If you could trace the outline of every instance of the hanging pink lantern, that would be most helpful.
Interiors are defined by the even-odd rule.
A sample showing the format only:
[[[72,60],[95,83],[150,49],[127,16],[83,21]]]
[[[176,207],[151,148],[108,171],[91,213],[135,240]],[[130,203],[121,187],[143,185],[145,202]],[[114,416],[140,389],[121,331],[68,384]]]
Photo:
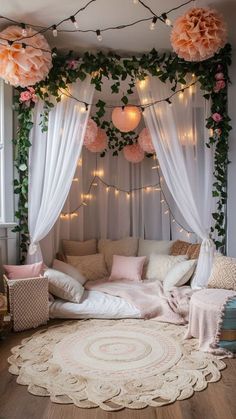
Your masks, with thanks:
[[[19,86],[23,87],[32,86],[36,83],[45,79],[48,74],[51,67],[52,67],[51,50],[46,40],[43,35],[39,34],[31,28],[26,27],[24,36],[22,34],[22,28],[19,26],[9,26],[0,33],[1,40],[0,47],[0,77],[15,87]],[[10,45],[8,41],[18,40],[21,39],[18,43],[14,42]],[[25,43],[26,47],[23,47],[23,43]]]
[[[215,10],[208,8],[192,8],[183,15],[176,19],[173,25],[171,36],[171,44],[178,57],[182,58],[187,61],[195,61],[197,62],[205,60],[211,57],[225,45],[227,38],[227,31],[225,22],[221,15]]]
[[[141,162],[144,158],[144,152],[143,150],[138,143],[134,143],[136,144],[128,145],[123,148],[124,156],[126,159],[127,160],[132,163],[137,163]]]
[[[140,133],[138,138],[138,142],[141,148],[147,153],[154,153],[155,151],[152,141],[152,140],[149,129],[147,128],[143,128],[143,129]]]
[[[93,142],[87,145],[85,145],[88,150],[95,153],[100,152],[107,148],[108,142],[108,138],[104,129],[98,128],[97,136]]]
[[[98,128],[96,123],[90,118],[87,123],[87,125],[84,140],[84,144],[86,147],[94,142],[96,138],[98,132]]]
[[[141,118],[141,113],[139,107],[129,105],[122,108],[122,107],[115,107],[112,113],[112,121],[115,127],[121,131],[122,132],[128,132],[132,131],[139,125]]]

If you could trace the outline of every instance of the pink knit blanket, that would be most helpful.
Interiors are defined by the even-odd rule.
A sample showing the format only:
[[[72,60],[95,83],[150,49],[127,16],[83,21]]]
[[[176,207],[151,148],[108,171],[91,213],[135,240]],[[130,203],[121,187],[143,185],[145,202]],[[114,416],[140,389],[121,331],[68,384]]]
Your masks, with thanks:
[[[159,321],[167,322],[177,324],[184,324],[188,322],[189,305],[189,301],[193,292],[190,287],[185,287],[177,288],[165,293],[161,281],[149,282],[137,282],[126,280],[117,280],[109,281],[105,279],[104,280],[92,281],[86,282],[85,287],[88,290],[93,290],[120,297],[127,301],[139,310],[142,318],[150,318],[157,317]]]

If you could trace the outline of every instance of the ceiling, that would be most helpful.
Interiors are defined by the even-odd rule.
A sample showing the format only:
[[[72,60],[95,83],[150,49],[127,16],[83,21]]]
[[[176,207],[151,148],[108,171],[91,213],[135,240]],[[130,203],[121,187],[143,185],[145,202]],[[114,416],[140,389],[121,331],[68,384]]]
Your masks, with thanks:
[[[98,41],[94,33],[59,33],[56,39],[49,33],[44,34],[49,42],[51,47],[55,46],[59,49],[66,50],[72,49],[78,52],[102,50],[106,51],[113,50],[120,53],[124,56],[134,53],[142,53],[155,48],[160,51],[171,49],[169,37],[170,35],[170,28],[161,22],[157,22],[154,32],[149,30],[150,22],[142,22],[132,27],[119,30],[108,31],[104,33],[102,42]],[[68,0],[64,1],[52,0],[16,0],[6,1],[0,0],[1,10],[1,15],[20,21],[37,25],[48,26],[58,22],[62,19],[71,15],[77,10],[87,4],[88,0]],[[134,4],[132,0],[96,0],[84,11],[79,14],[77,18],[80,29],[101,29],[110,26],[115,26],[132,22],[139,19],[151,17],[151,13],[140,4]],[[235,23],[236,9],[236,0],[197,0],[196,3],[198,7],[205,6],[216,7],[224,16],[228,24],[229,30],[229,42],[234,43],[233,32]],[[160,14],[168,10],[181,4],[185,0],[143,0],[156,14]],[[178,16],[188,9],[192,4],[185,6],[169,15],[172,21]],[[60,27],[63,29],[74,29],[72,22],[66,22]],[[4,20],[0,20],[0,30],[9,25]]]

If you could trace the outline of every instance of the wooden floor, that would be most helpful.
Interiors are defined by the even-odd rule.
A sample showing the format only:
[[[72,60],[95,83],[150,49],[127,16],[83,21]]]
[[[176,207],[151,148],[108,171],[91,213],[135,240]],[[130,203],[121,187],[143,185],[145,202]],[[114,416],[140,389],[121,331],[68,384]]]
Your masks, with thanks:
[[[210,384],[206,390],[196,393],[189,399],[159,408],[148,408],[141,410],[133,410],[127,409],[117,412],[105,412],[99,408],[91,409],[81,409],[71,405],[61,405],[51,403],[48,397],[40,397],[29,394],[26,387],[21,385],[16,384],[16,377],[12,375],[8,372],[8,367],[7,358],[10,354],[10,348],[20,343],[21,339],[31,335],[33,331],[12,334],[2,341],[0,341],[0,419],[104,419],[236,419],[236,359],[226,359],[227,367],[222,373],[222,379],[217,383]]]

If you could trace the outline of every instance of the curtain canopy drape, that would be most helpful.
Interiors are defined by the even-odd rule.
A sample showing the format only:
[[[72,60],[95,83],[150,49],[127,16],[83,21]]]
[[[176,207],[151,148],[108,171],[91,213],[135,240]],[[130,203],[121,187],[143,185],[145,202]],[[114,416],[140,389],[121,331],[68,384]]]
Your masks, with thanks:
[[[153,142],[164,178],[173,197],[187,223],[202,241],[201,249],[194,281],[194,287],[206,286],[210,273],[215,246],[209,236],[211,224],[211,217],[212,197],[211,193],[212,183],[212,150],[205,147],[204,131],[197,128],[199,113],[201,108],[200,101],[204,100],[199,92],[196,84],[183,93],[176,94],[172,99],[172,104],[163,101],[146,108],[144,112],[145,122],[150,131]],[[137,85],[140,100],[143,105],[167,98],[171,93],[170,83],[163,83],[156,77],[149,76],[145,81]],[[202,145],[200,150],[201,160],[198,155],[199,149],[197,145],[200,141]],[[207,113],[207,107],[204,112]]]
[[[89,112],[86,112],[84,106],[72,99],[62,95],[62,101],[56,104],[49,114],[48,127],[48,131],[43,133],[40,126],[40,116],[43,107],[43,103],[38,103],[35,109],[35,119],[34,127],[32,131],[32,146],[30,150],[29,177],[29,230],[31,243],[30,243],[28,255],[28,262],[39,261],[42,257],[39,242],[46,236],[56,222],[62,209],[70,189],[70,188],[82,147]],[[94,88],[88,76],[83,82],[79,81],[69,87],[70,91],[72,95],[87,103],[91,103],[93,98]]]

